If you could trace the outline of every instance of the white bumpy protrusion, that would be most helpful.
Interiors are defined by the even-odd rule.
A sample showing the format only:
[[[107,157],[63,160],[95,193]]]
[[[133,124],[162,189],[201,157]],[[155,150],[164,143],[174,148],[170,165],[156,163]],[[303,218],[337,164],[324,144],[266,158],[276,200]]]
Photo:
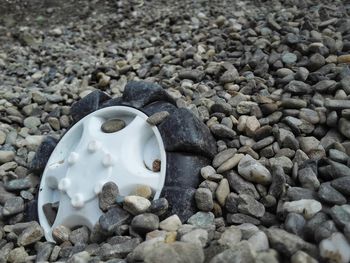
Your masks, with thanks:
[[[163,142],[157,127],[149,125],[146,121],[148,117],[143,113],[131,107],[117,106],[102,109],[92,113],[84,118],[72,127],[63,137],[52,153],[42,177],[38,201],[38,211],[40,223],[45,231],[47,241],[53,241],[52,231],[54,227],[62,224],[71,227],[79,225],[86,225],[91,228],[98,220],[102,212],[99,208],[98,197],[105,183],[111,181],[117,184],[121,195],[128,195],[138,185],[143,184],[148,185],[154,190],[154,198],[158,198],[165,182],[166,157]],[[127,124],[124,128],[114,133],[103,133],[100,126],[107,120],[116,118],[121,119]],[[41,207],[47,203],[59,202],[59,208],[52,227],[48,222]],[[159,172],[152,171],[152,162],[157,159],[161,161],[161,168]]]

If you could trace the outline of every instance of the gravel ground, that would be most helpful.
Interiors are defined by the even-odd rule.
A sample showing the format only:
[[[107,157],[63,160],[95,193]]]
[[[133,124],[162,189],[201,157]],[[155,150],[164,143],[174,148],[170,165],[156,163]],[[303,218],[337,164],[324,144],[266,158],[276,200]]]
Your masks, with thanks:
[[[350,262],[350,4],[345,1],[316,1],[306,0],[272,1],[170,1],[120,1],[68,1],[63,5],[44,0],[39,6],[11,1],[0,4],[0,173],[1,230],[0,235],[0,262],[219,262]],[[177,215],[162,219],[161,213],[167,206],[166,200],[148,202],[149,188],[138,189],[138,197],[125,197],[124,210],[115,205],[117,186],[110,184],[104,187],[104,210],[108,210],[95,229],[57,227],[54,232],[56,243],[45,242],[41,226],[35,220],[35,201],[40,175],[29,168],[37,149],[47,135],[59,139],[73,121],[69,110],[73,103],[97,89],[116,97],[122,96],[126,83],[131,80],[143,80],[159,83],[176,101],[177,107],[189,109],[207,125],[217,140],[218,153],[210,165],[200,170],[202,181],[194,195],[198,212],[182,223]],[[168,116],[164,112],[152,121],[161,121]],[[108,233],[102,231],[100,227],[114,230]]]

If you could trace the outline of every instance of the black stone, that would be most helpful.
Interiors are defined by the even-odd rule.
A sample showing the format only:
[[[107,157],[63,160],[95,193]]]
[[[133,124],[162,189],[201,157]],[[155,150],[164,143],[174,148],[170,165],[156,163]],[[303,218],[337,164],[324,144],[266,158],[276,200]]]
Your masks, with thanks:
[[[197,211],[194,196],[195,192],[195,188],[173,187],[169,187],[165,186],[162,191],[161,196],[167,199],[169,203],[169,208],[165,215],[165,216],[169,216],[175,214],[177,214],[182,222],[186,221]]]
[[[168,102],[160,101],[156,101],[140,109],[142,111],[147,115],[150,116],[154,114],[155,113],[162,111],[166,111],[170,113],[170,114],[174,113],[177,109],[174,105]]]
[[[134,107],[139,108],[143,107],[146,105],[156,101],[164,101],[173,102],[173,100],[165,91],[160,85],[154,83],[142,81],[132,81],[127,83],[123,95],[123,101]]]
[[[103,231],[111,233],[115,231],[118,227],[128,222],[129,218],[130,218],[130,214],[121,208],[117,206],[116,206],[114,207],[113,207],[100,217],[99,222],[100,226]]]
[[[189,187],[196,188],[200,182],[200,178],[199,174],[201,168],[210,164],[211,163],[210,159],[202,156],[194,155],[186,153],[177,153],[167,152],[166,173],[165,186],[174,187]]]
[[[104,102],[110,99],[108,95],[103,92],[99,90],[95,90],[86,96],[82,99],[78,101],[73,104],[70,110],[70,113],[72,117],[74,122],[78,122],[81,119],[87,115],[99,109],[103,102]]]
[[[159,126],[159,130],[162,136],[165,148],[168,151],[177,151],[194,153],[199,154],[213,158],[216,153],[216,142],[210,132],[209,128],[196,117],[187,109],[181,108],[172,114],[162,122]]]
[[[23,221],[28,222],[32,221],[36,221],[40,220],[38,218],[37,204],[37,200],[35,199],[34,199],[25,204],[24,215]]]
[[[38,148],[34,157],[30,165],[30,169],[34,172],[38,173],[42,173],[43,172],[52,152],[56,146],[58,142],[56,139],[50,136],[47,136]]]

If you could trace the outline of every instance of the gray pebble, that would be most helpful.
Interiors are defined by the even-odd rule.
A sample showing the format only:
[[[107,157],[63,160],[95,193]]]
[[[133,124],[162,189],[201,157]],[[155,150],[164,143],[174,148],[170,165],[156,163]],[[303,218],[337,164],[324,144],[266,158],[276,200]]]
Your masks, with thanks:
[[[116,132],[124,128],[126,125],[125,121],[120,119],[109,119],[102,124],[101,129],[103,132],[107,133],[111,133]]]

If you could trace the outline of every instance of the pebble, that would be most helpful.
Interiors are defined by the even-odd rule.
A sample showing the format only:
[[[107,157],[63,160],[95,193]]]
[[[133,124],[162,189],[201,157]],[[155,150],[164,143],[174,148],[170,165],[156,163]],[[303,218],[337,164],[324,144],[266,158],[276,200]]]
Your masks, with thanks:
[[[204,212],[208,212],[212,210],[214,206],[213,197],[211,190],[207,188],[198,188],[195,193],[195,199],[197,207],[199,210]]]
[[[188,243],[194,243],[199,245],[203,247],[205,247],[207,243],[208,239],[208,233],[206,230],[202,229],[196,229],[194,230],[189,232],[182,236],[180,241],[182,241]]]
[[[152,197],[152,190],[150,186],[146,185],[138,185],[132,190],[131,195],[133,195],[140,196],[144,198],[149,199]]]
[[[99,193],[99,207],[100,207],[102,211],[106,211],[112,206],[116,203],[116,199],[119,193],[119,190],[117,185],[113,182],[108,182],[103,185],[100,195]]]
[[[255,233],[247,240],[250,245],[254,251],[258,252],[263,251],[265,251],[269,249],[269,243],[268,239],[266,235],[263,231],[258,231]]]
[[[254,253],[250,247],[248,242],[246,241],[242,241],[234,246],[233,246],[229,249],[225,250],[217,255],[211,259],[210,263],[222,263],[237,262],[241,261],[242,262],[251,263],[255,262],[254,255]]]
[[[329,204],[338,205],[346,204],[347,201],[345,197],[339,192],[330,185],[332,184],[328,182],[321,184],[321,185],[318,191],[318,196],[322,202],[329,203]]]
[[[349,196],[350,194],[350,190],[348,186],[350,183],[350,177],[348,176],[344,176],[346,177],[342,177],[332,180],[331,182],[331,186],[343,194]]]
[[[126,125],[125,121],[120,119],[110,119],[108,120],[102,124],[101,129],[103,132],[108,133],[113,133],[118,131],[124,128]]]
[[[219,173],[223,173],[232,169],[237,166],[240,161],[244,156],[244,154],[235,153],[231,158],[230,158],[224,162],[217,168],[217,172]]]
[[[34,223],[23,231],[18,237],[17,242],[20,246],[27,246],[33,244],[41,239],[44,235],[44,231],[41,226],[37,223],[36,222]]]
[[[124,198],[123,209],[134,215],[142,214],[142,213],[146,212],[151,205],[151,202],[147,199],[143,197],[134,195],[130,195],[132,196],[127,196]]]
[[[220,124],[215,124],[211,126],[210,125],[210,129],[212,133],[216,136],[220,138],[226,138],[231,139],[235,138],[236,134],[236,132],[228,127],[224,125]]]
[[[7,261],[13,263],[20,263],[25,262],[28,256],[29,256],[24,247],[21,246],[21,247],[14,248],[8,255]]]
[[[328,260],[335,262],[344,263],[346,263],[350,261],[350,245],[344,236],[344,235],[338,232],[339,233],[334,233],[330,238],[322,240],[319,245],[320,253],[321,257]]]
[[[89,241],[89,236],[90,232],[88,228],[86,226],[82,226],[70,232],[69,237],[69,241],[74,245],[83,244],[87,244]]]
[[[322,207],[321,203],[315,200],[309,199],[302,199],[297,201],[285,202],[283,205],[283,210],[287,212],[293,212],[301,214],[307,219],[309,219],[322,209]]]
[[[254,159],[249,155],[245,155],[240,161],[238,165],[238,173],[247,180],[252,182],[255,183],[259,183],[264,185],[272,183],[271,182],[272,178],[270,172],[264,166]]]
[[[210,212],[197,212],[197,213],[190,217],[187,222],[192,225],[199,228],[204,228],[208,227],[214,223],[214,214]]]
[[[224,206],[227,197],[230,192],[229,184],[227,178],[226,180],[225,178],[221,180],[216,190],[215,194],[216,198],[221,206]]]
[[[297,235],[301,237],[303,237],[304,233],[303,233],[306,222],[305,218],[300,214],[296,213],[289,213],[286,218],[285,223],[285,229],[289,232]]]
[[[1,150],[0,151],[0,164],[3,164],[9,162],[13,160],[15,156],[15,153],[13,151]]]
[[[214,168],[218,168],[221,165],[226,161],[232,157],[233,157],[237,150],[233,148],[229,148],[229,149],[224,150],[220,152],[213,158],[212,165]]]
[[[291,263],[317,263],[318,261],[314,258],[309,255],[303,251],[297,251],[291,258]]]
[[[222,234],[218,242],[220,245],[230,247],[234,246],[240,242],[242,238],[242,233],[240,229],[235,226],[231,226],[227,228],[226,228],[224,232]]]
[[[342,228],[343,227],[350,221],[350,205],[345,204],[340,206],[338,205],[333,206],[330,210],[330,214],[335,223]]]
[[[265,207],[259,202],[255,200],[253,196],[245,194],[240,194],[238,200],[238,211],[245,214],[259,218],[263,216],[265,212]]]
[[[56,243],[57,242],[59,244],[63,243],[70,240],[69,239],[69,238],[71,231],[69,228],[63,225],[59,225],[54,228],[53,228],[52,232],[52,236]]]
[[[170,114],[168,111],[159,111],[161,112],[157,112],[152,115],[148,117],[146,121],[151,125],[158,125],[164,121]]]
[[[141,214],[134,217],[131,222],[131,226],[134,231],[142,235],[143,235],[154,230],[158,229],[159,225],[159,220],[158,216],[150,213],[143,213],[145,214]]]
[[[11,197],[13,198],[9,198],[5,203],[2,209],[2,214],[5,216],[11,216],[19,213],[23,211],[24,209],[24,200],[20,197]]]
[[[159,223],[159,228],[166,231],[176,231],[182,224],[180,219],[177,215],[173,215],[165,219]]]

